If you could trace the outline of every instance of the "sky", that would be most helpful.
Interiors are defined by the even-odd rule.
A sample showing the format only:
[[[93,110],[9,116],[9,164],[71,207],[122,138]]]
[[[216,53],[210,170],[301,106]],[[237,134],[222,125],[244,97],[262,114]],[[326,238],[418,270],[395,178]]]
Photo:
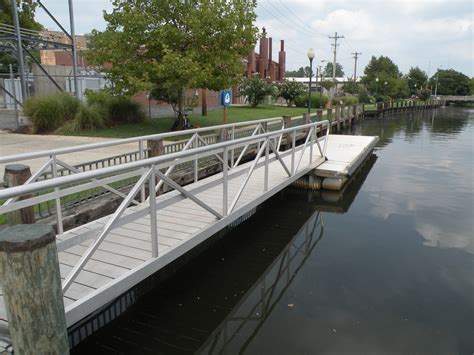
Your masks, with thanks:
[[[407,73],[410,67],[418,66],[431,76],[438,69],[455,69],[473,78],[474,74],[474,2],[470,0],[305,0],[296,1],[276,0],[263,0],[258,2],[256,10],[257,17],[256,26],[260,28],[265,27],[268,35],[273,38],[273,58],[278,58],[279,41],[284,38],[287,59],[286,70],[293,70],[308,65],[307,52],[309,48],[313,48],[316,54],[313,64],[319,66],[323,60],[333,61],[333,55],[330,36],[334,36],[335,32],[345,37],[338,41],[337,61],[342,64],[346,76],[352,76],[354,71],[353,52],[362,52],[358,59],[357,72],[359,77],[372,56],[389,56],[403,73]],[[102,14],[103,10],[111,11],[112,7],[110,0],[76,0],[74,5],[76,34],[88,33],[93,29],[103,30],[106,25]],[[63,25],[69,25],[67,1],[53,0],[45,0],[44,3]],[[42,10],[37,9],[37,20],[49,29],[58,29]]]

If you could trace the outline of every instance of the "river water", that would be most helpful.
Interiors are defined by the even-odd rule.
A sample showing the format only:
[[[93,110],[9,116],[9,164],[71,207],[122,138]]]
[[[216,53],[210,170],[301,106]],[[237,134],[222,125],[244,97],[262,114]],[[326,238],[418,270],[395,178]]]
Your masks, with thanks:
[[[211,247],[146,295],[124,315],[89,338],[74,349],[72,354],[172,354],[191,353],[264,354],[474,354],[474,160],[474,110],[466,108],[442,108],[437,110],[364,121],[356,125],[350,134],[381,136],[374,155],[342,195],[301,190],[291,187],[269,201],[248,220],[228,232]]]

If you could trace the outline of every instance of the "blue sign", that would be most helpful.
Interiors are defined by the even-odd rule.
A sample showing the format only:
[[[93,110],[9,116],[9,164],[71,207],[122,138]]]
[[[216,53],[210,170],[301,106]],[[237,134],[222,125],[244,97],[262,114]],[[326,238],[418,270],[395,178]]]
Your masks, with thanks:
[[[221,105],[226,106],[230,106],[232,102],[232,94],[230,90],[225,90],[221,92]]]

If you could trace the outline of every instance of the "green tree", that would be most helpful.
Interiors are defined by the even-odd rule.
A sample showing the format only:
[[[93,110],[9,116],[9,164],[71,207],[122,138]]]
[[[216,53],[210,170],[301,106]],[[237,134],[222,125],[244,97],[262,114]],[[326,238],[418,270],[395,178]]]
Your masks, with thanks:
[[[276,93],[274,85],[263,80],[259,79],[258,75],[254,75],[249,78],[244,78],[241,82],[239,88],[240,94],[245,97],[247,102],[253,107],[255,107],[265,99],[268,95],[275,96]]]
[[[305,93],[306,89],[305,85],[294,80],[286,80],[286,79],[278,85],[278,96],[286,100],[288,106],[291,106],[297,98]]]
[[[409,90],[411,95],[416,94],[419,89],[420,91],[422,87],[426,85],[428,78],[427,74],[418,67],[417,66],[415,67],[411,67],[407,75],[406,74],[406,79],[408,83]]]
[[[43,29],[42,25],[35,21],[35,11],[38,4],[32,0],[17,0],[19,22],[21,28],[26,29],[39,31],[39,30]],[[13,26],[14,24],[12,13],[11,0],[0,0],[0,23]],[[15,71],[17,71],[17,60],[14,53],[0,53],[0,73],[4,73],[9,72],[9,66],[11,63]]]
[[[473,95],[474,95],[474,78],[473,76],[470,80],[470,94]]]
[[[328,62],[323,70],[323,76],[329,78],[329,77],[332,78],[333,74],[333,64],[332,62]],[[336,71],[335,76],[338,77],[344,77],[344,73],[342,65],[340,63],[336,63]]]
[[[289,71],[285,72],[285,77],[309,77],[310,75],[310,67],[308,66],[304,67],[300,67],[298,70],[294,71]],[[315,75],[315,71],[313,70],[312,76],[314,77]]]
[[[324,89],[329,90],[333,85],[332,81],[327,79],[320,82],[320,84]]]
[[[342,88],[345,93],[354,94],[358,94],[360,90],[360,85],[352,80],[345,83],[344,84]]]
[[[132,0],[128,1],[114,0],[112,12],[103,14],[107,24],[106,30],[102,32],[94,30],[90,38],[90,49],[86,55],[91,64],[109,64],[104,68],[113,83],[113,91],[120,93],[133,94],[139,91],[156,88],[155,93],[170,103],[175,104],[177,119],[182,122],[185,105],[185,88],[205,88],[216,91],[232,86],[243,72],[242,60],[255,45],[257,37],[257,29],[253,24],[256,18],[255,12],[256,0],[227,1],[229,2],[191,0],[187,1],[173,0],[166,1],[156,0]]]
[[[371,93],[378,96],[381,95],[387,95],[393,97],[404,97],[408,96],[408,85],[406,81],[402,79],[401,74],[397,66],[389,57],[381,56],[377,58],[373,55],[371,59],[364,70],[364,75],[361,79],[361,81]]]
[[[429,84],[433,93],[435,92],[436,81],[438,85],[437,91],[437,95],[469,95],[471,91],[470,87],[471,83],[469,77],[463,74],[452,69],[446,70],[438,69],[436,73],[429,79]]]

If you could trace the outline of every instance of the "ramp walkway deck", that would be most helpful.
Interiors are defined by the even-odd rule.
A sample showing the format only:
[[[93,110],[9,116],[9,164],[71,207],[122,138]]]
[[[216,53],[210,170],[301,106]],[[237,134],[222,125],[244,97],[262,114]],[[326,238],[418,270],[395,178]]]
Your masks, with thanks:
[[[224,228],[250,212],[263,202],[315,168],[328,164],[326,156],[339,156],[330,149],[341,149],[341,138],[351,147],[352,159],[358,160],[361,153],[373,147],[373,139],[350,136],[329,136],[329,121],[317,122],[199,147],[161,156],[51,179],[0,190],[0,200],[7,200],[0,208],[0,213],[8,213],[43,201],[54,200],[60,207],[61,199],[69,194],[101,186],[113,190],[113,183],[125,179],[134,178],[138,180],[127,195],[123,194],[124,200],[113,214],[57,235],[57,245],[63,286],[66,321],[69,327],[96,311]],[[222,164],[222,171],[209,177],[194,182],[183,187],[167,177],[176,165],[192,162],[197,166],[198,160],[216,156]],[[241,157],[250,146],[257,151],[254,160],[240,164]],[[292,143],[289,150],[283,152],[278,149],[283,138]],[[0,318],[7,319],[2,295],[0,295]],[[296,146],[295,141],[298,134],[307,136],[303,144]],[[171,192],[156,195],[164,185],[173,188]],[[21,200],[16,198],[39,192],[43,193]],[[143,199],[145,187],[152,198]],[[240,156],[235,160],[234,150],[241,151]],[[341,169],[341,165],[334,164],[334,169]],[[142,192],[141,202],[135,199]],[[58,160],[57,164],[68,165]],[[317,136],[325,131],[324,137]]]

